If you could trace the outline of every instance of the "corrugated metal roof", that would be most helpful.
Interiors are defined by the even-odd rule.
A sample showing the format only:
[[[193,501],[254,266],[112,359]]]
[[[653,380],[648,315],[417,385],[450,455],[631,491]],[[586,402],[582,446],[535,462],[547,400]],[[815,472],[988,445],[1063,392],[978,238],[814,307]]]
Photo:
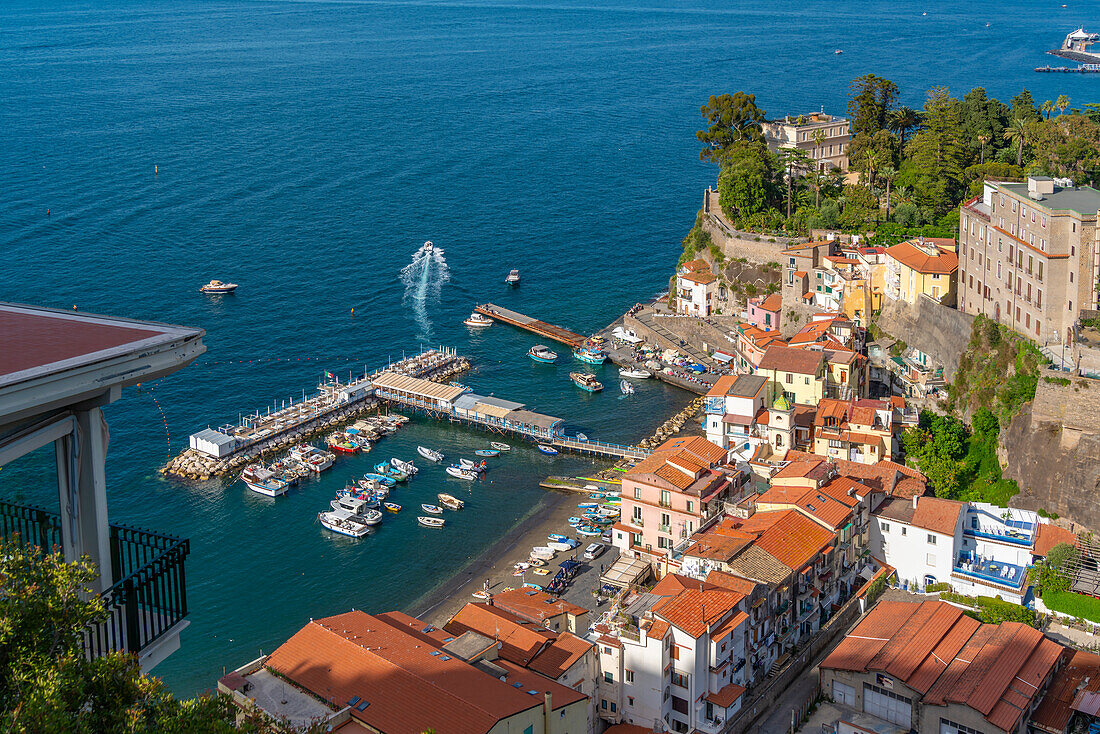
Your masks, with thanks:
[[[421,397],[442,401],[450,402],[465,392],[465,389],[438,383],[393,372],[384,372],[372,381],[375,386],[409,393]]]

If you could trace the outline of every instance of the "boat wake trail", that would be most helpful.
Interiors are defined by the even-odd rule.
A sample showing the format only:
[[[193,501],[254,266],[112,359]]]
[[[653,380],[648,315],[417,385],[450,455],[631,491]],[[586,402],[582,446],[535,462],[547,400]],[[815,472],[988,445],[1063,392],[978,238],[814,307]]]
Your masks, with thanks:
[[[429,303],[438,302],[442,287],[449,279],[449,269],[445,259],[443,250],[427,243],[413,255],[413,260],[400,271],[400,278],[405,287],[402,304],[411,308],[418,325],[417,339],[428,340],[432,338],[432,324],[429,314]]]

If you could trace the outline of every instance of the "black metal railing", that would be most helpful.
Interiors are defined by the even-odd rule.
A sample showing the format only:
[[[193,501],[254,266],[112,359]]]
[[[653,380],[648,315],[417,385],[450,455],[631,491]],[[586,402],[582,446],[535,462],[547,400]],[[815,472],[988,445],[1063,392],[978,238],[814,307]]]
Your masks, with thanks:
[[[101,593],[108,616],[103,622],[89,627],[84,633],[85,652],[90,659],[113,651],[139,653],[188,615],[184,563],[189,551],[189,541],[149,531],[111,524],[109,528],[113,584]],[[0,536],[7,538],[17,534],[24,542],[49,550],[61,549],[61,515],[41,509],[0,501]]]

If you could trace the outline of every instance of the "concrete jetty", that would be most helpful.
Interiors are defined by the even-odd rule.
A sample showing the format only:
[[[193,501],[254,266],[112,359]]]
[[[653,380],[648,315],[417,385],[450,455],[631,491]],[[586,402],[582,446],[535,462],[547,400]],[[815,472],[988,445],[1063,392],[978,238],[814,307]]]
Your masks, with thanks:
[[[559,326],[548,323],[509,309],[489,303],[476,306],[475,311],[495,320],[535,333],[548,339],[563,343],[575,349],[585,341],[586,337]]]

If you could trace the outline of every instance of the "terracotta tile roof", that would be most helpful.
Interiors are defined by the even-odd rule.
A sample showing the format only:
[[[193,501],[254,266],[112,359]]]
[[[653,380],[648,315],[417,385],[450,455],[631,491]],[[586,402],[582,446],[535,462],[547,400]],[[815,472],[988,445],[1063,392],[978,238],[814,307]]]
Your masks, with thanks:
[[[850,507],[855,507],[859,502],[861,497],[866,496],[872,489],[846,476],[838,476],[820,486],[818,491]]]
[[[761,360],[760,369],[776,370],[807,375],[815,375],[822,364],[823,356],[821,352],[771,344],[766,350]]]
[[[603,734],[653,734],[653,728],[630,724],[623,723],[614,725],[605,730]]]
[[[799,571],[820,552],[829,546],[835,535],[814,521],[795,511],[789,510],[779,513],[782,515],[774,525],[759,536],[753,546],[765,551],[785,566],[793,571]]]
[[[660,640],[664,638],[667,634],[670,626],[669,622],[659,619],[654,619],[646,631],[647,637]]]
[[[682,450],[693,454],[707,464],[711,465],[722,462],[726,459],[726,451],[719,446],[700,436],[670,438],[653,450],[654,454],[668,453]]]
[[[730,683],[715,693],[710,693],[705,696],[705,700],[713,704],[722,708],[727,708],[733,704],[745,691],[745,687],[732,683]]]
[[[738,375],[721,375],[718,379],[707,393],[707,397],[726,397],[727,391],[737,379]]]
[[[790,569],[765,550],[755,545],[750,545],[739,555],[728,564],[731,571],[739,576],[766,584],[779,584],[789,579],[792,573]]]
[[[780,293],[772,293],[759,304],[759,308],[766,311],[775,312],[779,312],[782,308],[782,297]]]
[[[704,285],[714,282],[718,278],[713,273],[707,272],[690,272],[679,275],[679,278],[699,284]]]
[[[594,648],[594,644],[567,632],[562,632],[529,663],[527,667],[549,678],[557,680]]]
[[[502,592],[493,596],[493,604],[522,618],[539,623],[564,613],[576,616],[587,614],[588,610],[575,604],[534,589],[526,588],[518,588],[510,591]]]
[[[1037,530],[1034,548],[1032,552],[1034,556],[1045,557],[1055,545],[1066,543],[1072,545],[1077,545],[1077,536],[1067,529],[1050,523],[1040,523]]]
[[[705,259],[695,259],[684,264],[680,269],[687,272],[710,271],[710,266]]]
[[[732,633],[748,619],[748,614],[743,611],[737,611],[711,631],[711,640],[719,641],[728,634]]]
[[[536,655],[555,638],[554,633],[519,617],[503,609],[482,603],[466,603],[443,627],[451,635],[457,636],[471,630],[501,643],[499,654],[503,658],[526,667]]]
[[[925,274],[947,274],[954,273],[958,268],[958,256],[953,252],[936,248],[938,254],[931,255],[921,249],[912,241],[906,241],[888,248],[885,254],[913,270]]]
[[[706,630],[707,626],[716,622],[737,606],[744,596],[735,592],[720,590],[700,590],[688,588],[675,596],[666,598],[656,603],[652,609],[653,613],[694,638],[700,637]]]
[[[804,278],[808,275],[807,271],[802,270],[799,270],[795,271],[794,275],[799,278]]]
[[[869,486],[877,486],[887,493],[895,496],[908,497],[925,494],[927,487],[927,480],[918,470],[887,460],[880,461],[875,464],[864,464],[835,458],[832,462],[839,474],[856,479]],[[783,459],[790,462],[821,459],[816,455],[793,450],[789,450]]]
[[[698,588],[701,582],[693,578],[674,573],[667,573],[658,581],[650,591],[650,593],[659,596],[673,596],[690,587]]]
[[[1041,729],[1054,734],[1063,734],[1074,712],[1071,707],[1078,689],[1087,683],[1087,688],[1094,690],[1100,685],[1100,656],[1093,653],[1079,650],[1067,650],[1064,658],[1067,662],[1052,681],[1040,704],[1031,717],[1031,723]]]
[[[936,497],[919,497],[917,507],[913,515],[912,524],[916,527],[947,535],[953,535],[960,516],[965,510],[965,503]]]
[[[671,465],[667,460],[662,460],[660,465],[652,473],[668,482],[679,489],[684,490],[688,488],[698,477],[694,474],[688,474],[676,467]],[[660,460],[665,457],[657,456]]]
[[[794,503],[803,514],[816,520],[824,527],[834,530],[839,529],[852,518],[852,510],[850,506],[814,489],[807,491]]]
[[[755,582],[729,573],[713,570],[708,573],[705,583],[718,587],[727,589],[747,596],[753,592],[758,584]]]
[[[684,556],[727,562],[733,558],[749,544],[750,540],[734,538],[715,533],[703,533],[697,535],[697,541],[690,547],[684,551]]]
[[[507,671],[506,681],[500,681],[514,690],[522,690],[529,698],[542,700],[545,692],[551,693],[551,706],[554,711],[579,701],[587,700],[588,696],[572,688],[558,683],[532,670],[524,668],[508,661],[499,659],[492,662]],[[513,687],[515,683],[522,683],[519,689]],[[537,696],[526,692],[532,690],[537,692]]]
[[[432,655],[433,647],[419,644],[418,639],[401,629],[363,612],[352,612],[310,622],[267,658],[265,666],[339,709],[357,695],[371,704],[364,711],[351,710],[353,717],[380,731],[422,731],[430,726],[442,734],[490,731],[500,720],[542,705],[542,696],[531,696],[453,657],[441,654]],[[544,678],[538,690],[548,690],[547,685],[572,694],[576,693]]]

